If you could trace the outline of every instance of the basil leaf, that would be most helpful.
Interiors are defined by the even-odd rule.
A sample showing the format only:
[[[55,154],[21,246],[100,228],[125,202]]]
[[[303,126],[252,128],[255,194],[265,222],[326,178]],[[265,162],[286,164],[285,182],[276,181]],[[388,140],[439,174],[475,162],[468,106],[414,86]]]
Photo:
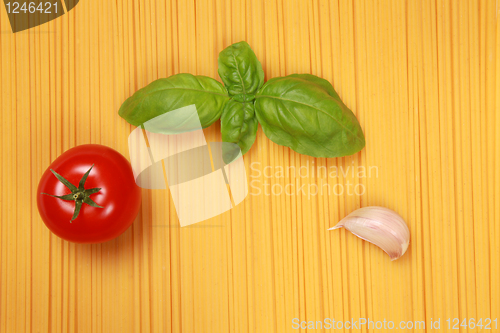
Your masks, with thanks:
[[[250,102],[254,100],[255,99],[255,95],[251,94],[240,94],[232,96],[232,99],[236,100],[236,101],[244,103],[245,102]]]
[[[255,141],[258,127],[257,119],[255,117],[254,106],[252,102],[244,102],[242,103],[232,98],[226,105],[222,113],[221,120],[221,124],[222,140],[225,142],[237,143],[241,150],[242,155],[248,151]]]
[[[324,79],[314,75],[310,74],[292,74],[287,77],[295,78],[309,82],[309,83],[317,86],[322,89],[326,91],[329,95],[337,100],[341,101],[340,97],[334,89],[331,83],[328,81]]]
[[[309,74],[296,75],[274,78],[268,81],[256,94],[255,107],[256,116],[267,137],[277,144],[287,146],[299,153],[317,157],[337,157],[351,155],[361,150],[365,145],[365,139],[359,123],[352,111],[342,102],[329,82]]]
[[[184,73],[156,80],[136,92],[123,103],[119,111],[119,115],[132,125],[138,126],[151,119],[162,114],[190,105],[195,104],[203,128],[207,127],[219,119],[223,109],[229,98],[226,90],[221,83],[211,78],[204,76],[195,76],[191,74]]]
[[[264,82],[264,72],[261,64],[247,42],[243,41],[231,45],[222,51],[220,52],[218,60],[219,69],[218,70],[220,76],[230,96],[238,95],[240,94],[251,95],[255,94]]]

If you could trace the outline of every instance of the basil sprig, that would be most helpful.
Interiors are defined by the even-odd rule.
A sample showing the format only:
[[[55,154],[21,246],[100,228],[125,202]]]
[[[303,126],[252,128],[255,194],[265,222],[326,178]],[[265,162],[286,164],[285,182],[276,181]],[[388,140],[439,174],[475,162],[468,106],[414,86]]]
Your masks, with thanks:
[[[310,74],[297,74],[274,78],[264,84],[264,72],[261,64],[248,44],[243,41],[231,45],[219,53],[218,62],[218,73],[224,85],[209,77],[186,74],[179,74],[155,81],[138,91],[124,102],[119,111],[119,115],[133,125],[138,126],[151,119],[164,113],[195,103],[202,127],[207,127],[220,118],[223,141],[239,144],[243,155],[250,149],[255,140],[259,122],[267,137],[275,143],[286,146],[299,153],[317,157],[339,157],[353,154],[361,150],[365,145],[365,139],[360,124],[351,110],[343,103],[330,82]]]

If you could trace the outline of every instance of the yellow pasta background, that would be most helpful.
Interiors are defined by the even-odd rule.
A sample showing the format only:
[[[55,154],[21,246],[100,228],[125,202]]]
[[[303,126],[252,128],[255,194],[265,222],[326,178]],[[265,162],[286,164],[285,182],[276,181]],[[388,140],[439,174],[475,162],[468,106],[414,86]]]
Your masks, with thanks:
[[[500,60],[500,4],[495,0],[302,0],[113,0],[81,0],[74,10],[46,24],[12,35],[5,7],[0,8],[0,90],[1,130],[0,211],[0,332],[294,332],[293,319],[313,321],[331,318],[345,321],[362,317],[374,320],[421,321],[441,320],[441,332],[480,332],[479,327],[448,330],[447,319],[500,319]],[[66,242],[51,234],[39,217],[36,205],[36,188],[42,173],[59,154],[74,146],[87,143],[99,143],[114,148],[128,157],[127,137],[133,128],[116,114],[123,100],[155,79],[184,72],[217,78],[217,55],[224,47],[245,39],[261,61],[267,79],[294,73],[311,73],[329,80],[358,118],[366,136],[366,147],[358,154],[344,158],[318,159],[298,154],[267,139],[260,128],[254,145],[244,158],[249,181],[263,190],[283,188],[288,184],[308,189],[325,184],[365,188],[363,195],[302,192],[291,194],[250,195],[237,208],[191,227],[181,228],[168,191],[142,190],[142,210],[131,228],[115,240],[99,245],[80,245]],[[326,231],[355,208],[378,204],[396,210],[407,222],[412,233],[409,251],[393,263],[383,251],[343,230]],[[377,170],[371,176],[348,172],[333,176],[311,172],[322,168],[342,170]],[[220,141],[220,122],[205,130],[207,141]],[[263,171],[275,173],[280,167],[309,171],[269,178]],[[373,332],[365,327],[337,332]]]

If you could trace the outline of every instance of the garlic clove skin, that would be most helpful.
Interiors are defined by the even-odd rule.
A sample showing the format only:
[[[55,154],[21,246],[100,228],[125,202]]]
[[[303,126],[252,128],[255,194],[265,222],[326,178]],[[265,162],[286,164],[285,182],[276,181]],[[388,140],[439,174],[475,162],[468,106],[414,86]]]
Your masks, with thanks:
[[[409,245],[410,237],[410,233],[408,227],[402,217],[394,211],[383,207],[375,206],[371,206],[358,209],[349,214],[334,227],[327,230],[339,229],[343,227],[351,232],[360,238],[376,245],[387,253],[393,261],[401,257],[406,251]]]

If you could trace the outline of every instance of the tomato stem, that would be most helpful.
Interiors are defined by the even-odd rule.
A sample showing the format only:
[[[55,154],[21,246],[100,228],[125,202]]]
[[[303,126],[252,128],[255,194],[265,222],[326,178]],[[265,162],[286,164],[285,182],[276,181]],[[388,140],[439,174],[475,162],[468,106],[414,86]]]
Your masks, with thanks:
[[[60,196],[45,193],[41,193],[47,195],[60,199],[70,201],[75,201],[75,208],[73,216],[70,223],[77,218],[80,212],[81,208],[84,203],[93,207],[99,208],[103,208],[103,207],[95,203],[89,196],[98,192],[102,189],[100,188],[85,189],[84,186],[87,178],[90,172],[94,166],[94,163],[90,168],[82,177],[79,183],[79,186],[77,187],[71,183],[62,176],[56,172],[52,169],[49,170],[55,175],[58,180],[62,183],[69,189],[70,189],[71,193],[66,195]]]

